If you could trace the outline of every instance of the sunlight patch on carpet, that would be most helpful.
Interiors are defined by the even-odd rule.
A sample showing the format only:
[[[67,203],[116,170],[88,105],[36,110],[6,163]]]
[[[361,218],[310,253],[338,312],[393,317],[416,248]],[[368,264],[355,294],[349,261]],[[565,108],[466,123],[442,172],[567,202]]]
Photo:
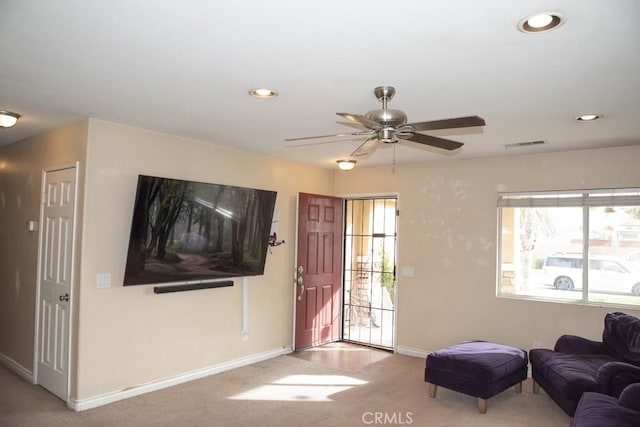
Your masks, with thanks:
[[[347,390],[353,387],[366,384],[368,382],[351,377],[340,375],[291,375],[279,379],[268,385],[262,385],[242,393],[229,397],[229,399],[236,400],[299,401],[315,401],[319,402],[328,401],[332,401],[331,395]]]

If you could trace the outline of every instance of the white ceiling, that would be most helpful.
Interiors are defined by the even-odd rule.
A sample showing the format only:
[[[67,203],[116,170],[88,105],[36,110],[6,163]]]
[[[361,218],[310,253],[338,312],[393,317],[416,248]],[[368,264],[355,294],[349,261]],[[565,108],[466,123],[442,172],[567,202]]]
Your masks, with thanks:
[[[336,159],[349,157],[363,139],[339,138],[309,141],[327,143],[287,149],[286,138],[354,131],[335,112],[362,113],[381,107],[372,92],[376,86],[391,85],[398,91],[388,107],[405,111],[410,123],[476,114],[486,119],[486,127],[431,132],[466,144],[462,149],[450,153],[411,143],[394,144],[397,163],[518,154],[640,144],[640,0],[490,0],[350,0],[293,1],[289,0],[250,0],[219,2],[208,0],[89,0],[3,0],[0,16],[0,108],[23,115],[16,128],[0,130],[0,146],[79,119],[92,117],[332,168]],[[553,11],[565,15],[566,23],[554,31],[527,35],[515,29],[518,21],[532,14]],[[359,162],[359,167],[391,164],[395,152],[387,146]],[[281,96],[270,100],[250,98],[248,90],[265,86],[277,90]],[[594,112],[604,114],[603,120],[578,124],[573,117]],[[546,145],[506,149],[503,145],[544,139]]]

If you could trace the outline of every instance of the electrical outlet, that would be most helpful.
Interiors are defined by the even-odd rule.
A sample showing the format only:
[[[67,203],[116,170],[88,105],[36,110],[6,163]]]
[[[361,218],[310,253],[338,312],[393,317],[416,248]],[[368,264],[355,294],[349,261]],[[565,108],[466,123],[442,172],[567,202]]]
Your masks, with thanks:
[[[533,348],[538,349],[536,348],[541,348],[542,346],[542,342],[537,340],[533,342]]]

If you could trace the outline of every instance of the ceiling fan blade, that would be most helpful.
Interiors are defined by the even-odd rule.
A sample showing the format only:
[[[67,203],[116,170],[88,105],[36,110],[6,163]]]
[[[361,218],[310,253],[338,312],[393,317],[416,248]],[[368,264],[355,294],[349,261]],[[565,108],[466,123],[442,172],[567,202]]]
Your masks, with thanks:
[[[485,125],[485,120],[478,116],[467,116],[463,117],[415,123],[406,124],[405,126],[409,126],[417,131],[434,130],[456,128],[466,127],[483,126]]]
[[[356,114],[344,113],[336,113],[336,114],[354,122],[360,123],[366,127],[371,129],[375,129],[380,128],[380,124],[364,116]]]
[[[285,139],[286,142],[293,141],[304,140],[324,138],[338,137],[347,136],[354,136],[371,135],[372,133],[373,132],[366,131],[364,132],[344,133],[327,135],[313,136],[307,137],[291,138]]]
[[[408,138],[401,138],[403,139],[418,143],[435,147],[447,150],[454,150],[463,146],[464,144],[459,142],[432,136],[415,133],[414,135]]]
[[[344,142],[344,140],[324,140],[326,141],[308,142],[300,143],[296,144],[286,145],[285,148],[308,147],[318,145],[322,145],[334,143]]]
[[[357,157],[367,156],[378,148],[378,138],[369,138],[363,142],[350,156]]]

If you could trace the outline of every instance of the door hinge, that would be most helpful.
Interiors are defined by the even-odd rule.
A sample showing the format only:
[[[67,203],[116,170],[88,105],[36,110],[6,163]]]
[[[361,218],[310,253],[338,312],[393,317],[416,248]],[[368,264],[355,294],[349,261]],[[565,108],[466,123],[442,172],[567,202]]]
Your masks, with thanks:
[[[396,216],[399,216],[400,214],[400,213],[399,209],[396,209]]]

